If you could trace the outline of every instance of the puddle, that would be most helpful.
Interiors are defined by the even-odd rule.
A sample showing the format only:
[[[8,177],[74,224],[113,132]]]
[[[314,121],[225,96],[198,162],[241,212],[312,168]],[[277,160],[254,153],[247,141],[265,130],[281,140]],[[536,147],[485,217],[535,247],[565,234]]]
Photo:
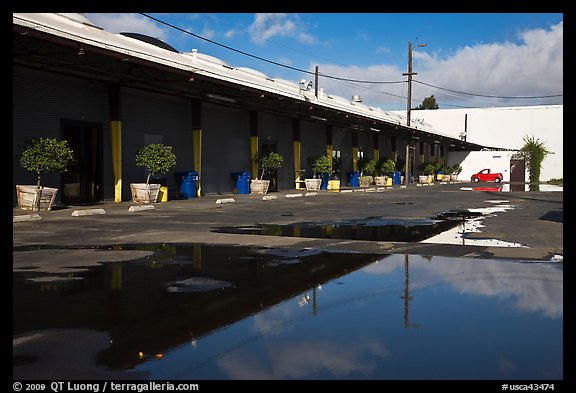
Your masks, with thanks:
[[[483,246],[496,247],[528,247],[520,243],[503,241],[503,240],[487,238],[472,238],[466,237],[467,234],[472,233],[481,233],[481,228],[485,227],[484,222],[484,217],[475,219],[463,221],[457,226],[437,235],[431,237],[422,241],[422,243],[450,244],[459,245]]]
[[[541,262],[474,259],[408,255],[377,256],[354,253],[328,253],[309,250],[164,244],[145,248],[153,254],[122,261],[106,262],[70,274],[79,279],[46,283],[34,279],[48,273],[25,271],[13,273],[13,379],[65,379],[92,375],[88,379],[212,380],[241,379],[277,379],[504,380],[562,380],[563,372],[563,258]],[[202,291],[169,291],[174,282],[178,288],[202,288]],[[300,261],[274,265],[274,261]],[[64,261],[69,250],[61,250]],[[135,245],[124,250],[143,249]]]
[[[257,235],[333,239],[435,243],[445,244],[508,247],[526,247],[522,244],[493,239],[466,238],[467,233],[480,233],[486,216],[504,212],[516,208],[506,200],[487,200],[492,206],[479,208],[459,209],[452,209],[436,213],[432,219],[388,219],[381,217],[372,217],[365,219],[341,221],[319,222],[307,222],[281,225],[275,224],[257,224],[249,226],[223,227],[213,229],[213,232]]]
[[[259,235],[293,237],[333,239],[365,240],[370,241],[386,241],[415,242],[423,240],[453,227],[458,224],[450,220],[442,219],[388,219],[381,217],[372,217],[364,219],[323,222],[306,222],[282,225],[276,224],[257,224],[249,226],[224,227],[214,228],[212,232]]]
[[[486,186],[470,187],[466,186],[464,187],[460,187],[460,190],[477,191],[500,192],[508,192],[512,191],[516,192],[521,191],[528,192],[532,192],[529,184],[514,184],[506,183],[501,185],[493,186]],[[550,184],[539,184],[536,191],[543,192],[563,192],[563,186],[561,186]]]

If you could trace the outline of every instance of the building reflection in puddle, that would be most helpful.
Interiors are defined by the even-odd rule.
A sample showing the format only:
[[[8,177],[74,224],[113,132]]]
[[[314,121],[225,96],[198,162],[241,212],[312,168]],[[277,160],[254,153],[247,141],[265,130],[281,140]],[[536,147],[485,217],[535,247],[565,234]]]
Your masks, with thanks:
[[[63,281],[59,290],[40,292],[30,273],[15,276],[15,334],[25,336],[41,329],[83,328],[110,332],[111,345],[98,353],[98,363],[112,370],[125,370],[150,379],[546,379],[562,379],[563,264],[550,262],[520,262],[407,255],[375,256],[371,255],[322,253],[312,250],[276,250],[190,245],[174,247],[175,253],[157,253],[143,260],[107,265],[83,274],[81,280]],[[168,292],[165,285],[191,277],[203,277],[228,282],[232,286],[200,292],[194,291]]]

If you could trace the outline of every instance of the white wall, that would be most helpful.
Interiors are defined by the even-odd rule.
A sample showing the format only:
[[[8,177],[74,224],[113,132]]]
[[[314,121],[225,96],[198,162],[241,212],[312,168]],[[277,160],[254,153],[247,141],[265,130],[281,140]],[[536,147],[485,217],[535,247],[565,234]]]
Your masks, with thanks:
[[[450,153],[447,165],[452,166],[458,163],[463,167],[462,171],[458,176],[459,181],[470,181],[472,175],[488,167],[493,172],[499,172],[503,174],[503,182],[510,182],[510,160],[515,151],[480,151],[462,152],[458,151]],[[526,173],[525,178],[528,182],[528,176]]]
[[[524,144],[524,137],[527,136],[535,138],[544,144],[546,148],[554,153],[546,157],[542,164],[540,181],[545,181],[555,178],[563,178],[563,105],[545,106],[507,107],[495,108],[474,108],[427,110],[415,110],[411,112],[412,119],[421,119],[438,130],[457,138],[465,129],[465,118],[466,122],[467,141],[486,146],[507,149],[520,149]]]

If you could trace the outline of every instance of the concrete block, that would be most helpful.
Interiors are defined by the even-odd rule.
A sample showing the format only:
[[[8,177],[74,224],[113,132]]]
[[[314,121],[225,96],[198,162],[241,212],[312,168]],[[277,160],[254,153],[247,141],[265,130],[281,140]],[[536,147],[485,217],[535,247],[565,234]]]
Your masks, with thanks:
[[[105,210],[100,208],[98,209],[92,209],[74,210],[71,214],[71,216],[75,217],[82,216],[101,215],[106,214]]]
[[[151,210],[155,210],[155,206],[153,205],[132,205],[134,206],[130,206],[129,211],[131,212],[144,211]]]
[[[41,216],[37,214],[26,214],[28,215],[23,215],[13,216],[13,223],[20,222],[25,222],[29,221],[42,220]]]
[[[233,203],[235,202],[235,199],[233,198],[221,198],[223,199],[218,199],[216,200],[216,204],[220,204]]]

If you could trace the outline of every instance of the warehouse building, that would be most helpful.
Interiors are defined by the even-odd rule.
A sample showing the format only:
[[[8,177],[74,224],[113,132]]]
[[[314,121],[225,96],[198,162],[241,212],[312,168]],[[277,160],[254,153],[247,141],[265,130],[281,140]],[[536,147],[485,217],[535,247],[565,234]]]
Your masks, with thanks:
[[[303,178],[311,175],[307,158],[325,154],[337,158],[341,166],[336,171],[345,185],[347,173],[356,171],[359,157],[405,160],[408,153],[411,164],[426,161],[445,163],[453,152],[476,151],[493,146],[472,143],[433,127],[423,121],[413,120],[408,127],[405,116],[365,105],[357,95],[350,99],[332,95],[319,87],[317,80],[294,82],[270,78],[257,70],[229,65],[221,60],[195,50],[182,54],[165,43],[140,34],[108,32],[93,24],[81,14],[32,13],[13,15],[13,184],[35,184],[35,175],[21,169],[17,156],[19,148],[26,138],[40,136],[67,139],[74,148],[77,164],[68,173],[43,176],[43,185],[64,189],[71,184],[79,185],[79,203],[95,203],[105,200],[121,201],[130,200],[130,183],[146,181],[145,169],[136,166],[135,153],[143,144],[160,143],[172,146],[177,159],[177,167],[163,178],[170,190],[178,188],[175,173],[193,171],[198,174],[197,195],[231,193],[234,187],[232,173],[246,171],[254,178],[258,169],[253,159],[258,152],[276,151],[284,157],[284,164],[274,176],[273,189],[286,190],[301,188]],[[68,203],[65,193],[58,193],[62,203]]]

